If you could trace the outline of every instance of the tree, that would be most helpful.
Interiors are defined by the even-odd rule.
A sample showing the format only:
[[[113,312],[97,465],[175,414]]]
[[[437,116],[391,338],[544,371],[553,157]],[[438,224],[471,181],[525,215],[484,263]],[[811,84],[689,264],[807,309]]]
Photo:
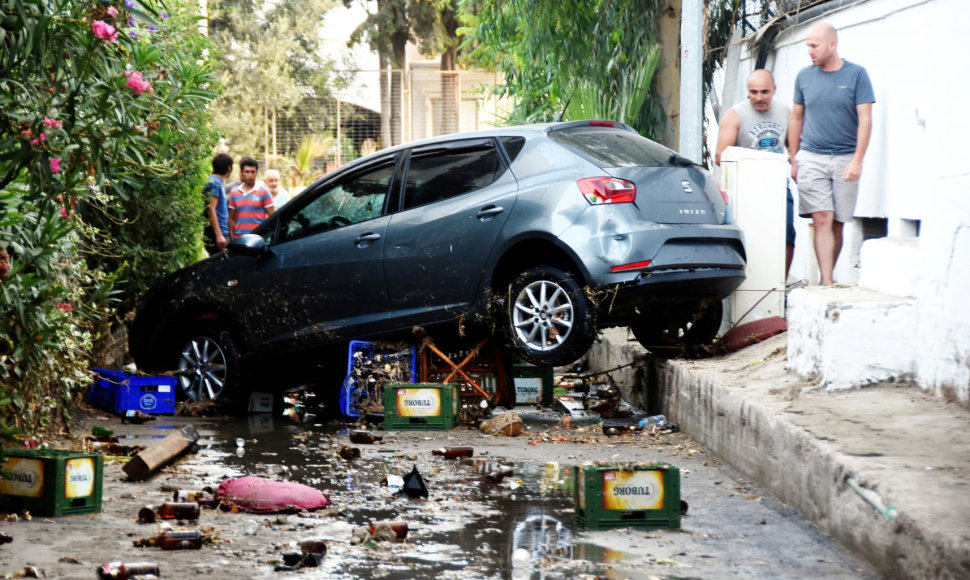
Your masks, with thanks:
[[[345,80],[335,72],[335,63],[322,53],[318,31],[319,24],[327,11],[336,4],[336,0],[288,0],[284,2],[264,2],[257,0],[218,0],[209,4],[210,15],[209,28],[211,37],[223,55],[222,81],[226,90],[214,107],[213,117],[226,134],[226,141],[233,156],[254,155],[271,144],[264,127],[278,114],[282,116],[297,110],[306,98],[324,96]]]
[[[0,435],[10,435],[13,429],[42,433],[62,425],[69,415],[72,397],[89,384],[95,337],[110,335],[110,321],[118,319],[117,279],[124,274],[133,295],[168,271],[196,258],[200,249],[202,200],[199,194],[207,154],[213,144],[206,106],[217,90],[210,62],[204,57],[209,43],[197,33],[194,1],[169,0],[165,8],[154,0],[88,3],[71,0],[11,0],[5,3],[0,40]]]
[[[566,111],[567,103],[576,98],[588,100],[591,95],[607,100],[603,111],[630,110],[629,102],[642,102],[630,121],[644,135],[655,137],[662,131],[666,121],[662,106],[651,90],[653,74],[642,73],[655,70],[654,54],[658,46],[656,26],[663,4],[657,0],[596,0],[588,2],[569,3],[552,0],[462,0],[459,13],[465,26],[458,31],[463,38],[462,46],[469,50],[469,60],[479,66],[498,69],[504,74],[505,83],[496,89],[499,94],[510,97],[514,103],[508,121],[512,123],[555,120]]]

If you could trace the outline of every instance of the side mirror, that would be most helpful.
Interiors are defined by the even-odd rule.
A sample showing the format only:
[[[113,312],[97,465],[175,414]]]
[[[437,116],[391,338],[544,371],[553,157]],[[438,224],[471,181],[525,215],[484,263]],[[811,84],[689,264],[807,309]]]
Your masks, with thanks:
[[[231,253],[237,253],[245,256],[254,257],[272,254],[266,244],[265,239],[261,236],[254,234],[244,234],[229,244],[227,250]]]

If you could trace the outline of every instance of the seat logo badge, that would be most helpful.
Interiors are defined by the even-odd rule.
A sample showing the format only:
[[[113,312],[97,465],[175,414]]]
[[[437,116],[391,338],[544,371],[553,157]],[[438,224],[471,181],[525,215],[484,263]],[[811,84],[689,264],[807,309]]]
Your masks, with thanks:
[[[692,193],[693,191],[691,186],[689,182],[685,180],[683,181],[682,182],[682,186],[686,194],[687,193]]]

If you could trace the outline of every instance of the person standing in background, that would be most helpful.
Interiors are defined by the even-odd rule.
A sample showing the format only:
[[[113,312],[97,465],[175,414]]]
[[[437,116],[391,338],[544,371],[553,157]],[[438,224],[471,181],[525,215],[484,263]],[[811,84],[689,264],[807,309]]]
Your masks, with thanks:
[[[268,169],[264,174],[264,185],[273,197],[274,201],[274,207],[278,209],[288,202],[292,198],[286,189],[280,186],[280,181],[281,177],[279,172],[274,169]]]
[[[800,70],[796,78],[794,100],[789,127],[789,151],[793,177],[799,185],[799,215],[812,218],[814,229],[814,246],[823,285],[833,284],[833,271],[842,247],[844,223],[853,218],[864,157],[871,137],[871,110],[876,98],[867,72],[863,67],[839,57],[837,31],[829,23],[818,23],[810,29],[805,41],[813,65]]]
[[[253,157],[244,157],[240,162],[240,184],[230,194],[228,203],[229,211],[229,228],[232,239],[236,239],[242,235],[251,232],[275,211],[273,197],[265,187],[255,182],[258,174],[258,163]]]
[[[734,106],[724,114],[719,127],[715,162],[720,165],[722,152],[729,146],[736,146],[782,154],[786,152],[786,136],[790,113],[788,107],[780,103],[772,103],[776,87],[773,75],[767,70],[759,69],[752,72],[747,81],[748,98]],[[794,252],[795,232],[793,221],[794,211],[794,203],[791,189],[787,187],[785,280],[787,280]]]
[[[215,156],[212,161],[212,173],[207,180],[203,191],[206,202],[205,216],[207,221],[204,231],[204,242],[207,252],[211,255],[226,248],[229,237],[229,227],[228,223],[229,213],[224,185],[224,180],[228,178],[232,171],[233,161],[229,154],[221,153]]]

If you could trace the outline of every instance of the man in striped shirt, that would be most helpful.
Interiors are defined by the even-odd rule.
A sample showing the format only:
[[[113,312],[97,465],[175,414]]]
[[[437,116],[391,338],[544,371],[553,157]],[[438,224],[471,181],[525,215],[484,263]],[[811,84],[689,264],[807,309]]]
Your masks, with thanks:
[[[229,212],[229,228],[232,239],[236,239],[242,235],[251,232],[275,211],[274,201],[272,196],[266,188],[256,182],[258,171],[258,164],[256,160],[250,157],[244,157],[240,162],[240,184],[231,191],[228,202]]]

